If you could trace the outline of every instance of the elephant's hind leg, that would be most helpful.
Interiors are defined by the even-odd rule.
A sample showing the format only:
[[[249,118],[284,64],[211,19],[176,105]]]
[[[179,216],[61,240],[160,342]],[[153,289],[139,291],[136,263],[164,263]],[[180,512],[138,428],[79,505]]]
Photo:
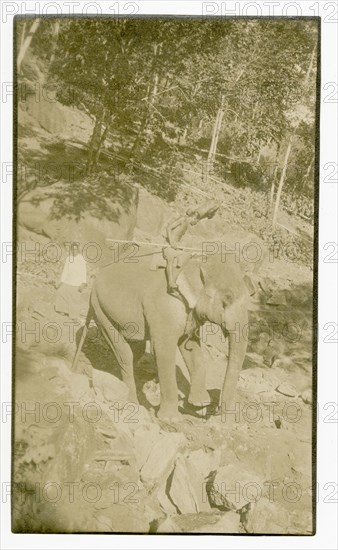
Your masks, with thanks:
[[[92,299],[95,312],[96,319],[103,333],[106,340],[110,346],[122,371],[122,378],[128,387],[129,389],[129,399],[131,402],[138,403],[133,367],[134,359],[133,353],[131,347],[123,336],[111,322],[102,310],[95,295]]]
[[[122,378],[128,387],[129,389],[129,399],[131,402],[138,403],[134,374],[134,357],[130,346],[121,333],[111,324],[110,325],[108,330],[100,323],[105,337],[111,348],[122,371]]]

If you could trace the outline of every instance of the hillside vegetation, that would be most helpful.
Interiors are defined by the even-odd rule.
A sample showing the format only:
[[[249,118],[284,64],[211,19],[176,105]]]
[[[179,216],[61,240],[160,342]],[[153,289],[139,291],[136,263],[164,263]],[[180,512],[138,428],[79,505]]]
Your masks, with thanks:
[[[38,183],[44,185],[52,179],[67,179],[72,188],[84,185],[84,177],[109,173],[116,179],[128,178],[168,201],[174,201],[186,181],[208,193],[212,184],[218,200],[227,204],[229,196],[223,189],[239,188],[238,197],[243,197],[242,204],[235,208],[236,223],[243,213],[255,218],[253,230],[262,237],[268,234],[277,242],[296,241],[298,258],[309,265],[312,261],[312,234],[306,223],[313,224],[315,152],[315,109],[317,42],[317,21],[290,20],[286,26],[283,21],[178,19],[91,19],[83,20],[65,19],[17,20],[19,101],[35,111],[61,104],[64,110],[54,117],[58,136],[73,113],[68,107],[74,107],[85,122],[71,139],[82,143],[86,151],[71,151],[72,167],[66,175],[64,170],[49,170],[44,178],[18,178],[19,198]],[[44,162],[61,166],[56,143],[50,145]],[[33,170],[31,156],[20,150],[19,159],[28,174]],[[291,224],[286,215],[290,214],[297,220]],[[195,177],[188,176],[187,168],[195,173]]]

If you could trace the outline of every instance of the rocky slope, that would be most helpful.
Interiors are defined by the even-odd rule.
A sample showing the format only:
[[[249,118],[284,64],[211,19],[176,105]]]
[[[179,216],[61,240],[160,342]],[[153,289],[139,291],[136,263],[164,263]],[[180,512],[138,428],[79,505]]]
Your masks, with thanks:
[[[140,188],[137,210],[133,198],[126,211],[124,195],[113,197],[107,208],[116,215],[103,218],[91,210],[91,201],[87,201],[84,212],[78,217],[63,212],[56,218],[50,215],[56,200],[68,185],[61,181],[39,191],[49,195],[38,201],[36,191],[26,196],[18,211],[17,302],[17,345],[15,365],[15,417],[13,482],[17,483],[13,503],[13,529],[17,532],[249,533],[290,534],[311,534],[312,527],[312,271],[298,262],[289,262],[281,255],[263,264],[261,278],[267,291],[253,304],[250,320],[248,353],[240,376],[236,409],[227,415],[213,416],[210,409],[192,410],[186,402],[189,377],[181,357],[177,353],[177,373],[183,421],[172,425],[163,424],[155,417],[160,397],[157,374],[149,347],[135,373],[141,406],[130,404],[114,358],[93,323],[80,359],[84,375],[71,373],[70,366],[82,328],[80,324],[73,325],[54,311],[55,292],[54,283],[61,269],[65,240],[96,241],[108,258],[110,251],[105,237],[124,239],[135,238],[151,241],[158,238],[165,219],[203,200],[202,196],[183,189],[175,204],[168,205]],[[194,242],[226,241],[230,248],[235,243],[261,242],[254,227],[245,223],[246,212],[238,195],[217,188],[222,207],[214,219],[203,222],[187,237]],[[216,403],[227,357],[227,346],[215,327],[204,331],[203,352],[208,365],[207,388]],[[55,136],[46,133],[46,123],[30,137],[25,114],[22,120],[21,145],[26,154],[45,158],[48,139],[55,159]],[[74,148],[66,136],[62,151],[71,158]],[[49,257],[52,242],[62,252],[62,258]],[[93,277],[101,262],[94,262],[88,269]],[[85,314],[89,297],[89,289],[82,294]],[[199,189],[201,180],[185,181]],[[252,269],[251,262],[244,262],[244,269]],[[40,252],[32,256],[26,252],[32,250]]]

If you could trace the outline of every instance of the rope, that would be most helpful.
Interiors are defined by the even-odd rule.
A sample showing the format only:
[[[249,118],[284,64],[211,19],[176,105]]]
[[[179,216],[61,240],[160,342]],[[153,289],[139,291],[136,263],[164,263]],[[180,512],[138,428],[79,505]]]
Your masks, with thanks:
[[[154,246],[159,247],[162,249],[170,246],[171,245],[165,243],[147,242],[140,241],[134,240],[124,240],[118,239],[106,238],[107,241],[125,244],[135,244],[138,246],[142,245],[149,246]],[[188,250],[198,252],[202,252],[202,248],[197,248],[180,246],[179,245],[178,250]],[[153,252],[155,254],[160,252]]]

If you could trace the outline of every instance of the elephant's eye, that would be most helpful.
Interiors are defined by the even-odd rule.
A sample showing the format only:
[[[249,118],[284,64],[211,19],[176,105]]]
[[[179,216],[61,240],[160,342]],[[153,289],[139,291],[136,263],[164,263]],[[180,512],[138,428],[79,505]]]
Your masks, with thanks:
[[[222,301],[223,307],[227,307],[233,303],[234,297],[232,293],[233,292],[229,292],[223,297]]]

